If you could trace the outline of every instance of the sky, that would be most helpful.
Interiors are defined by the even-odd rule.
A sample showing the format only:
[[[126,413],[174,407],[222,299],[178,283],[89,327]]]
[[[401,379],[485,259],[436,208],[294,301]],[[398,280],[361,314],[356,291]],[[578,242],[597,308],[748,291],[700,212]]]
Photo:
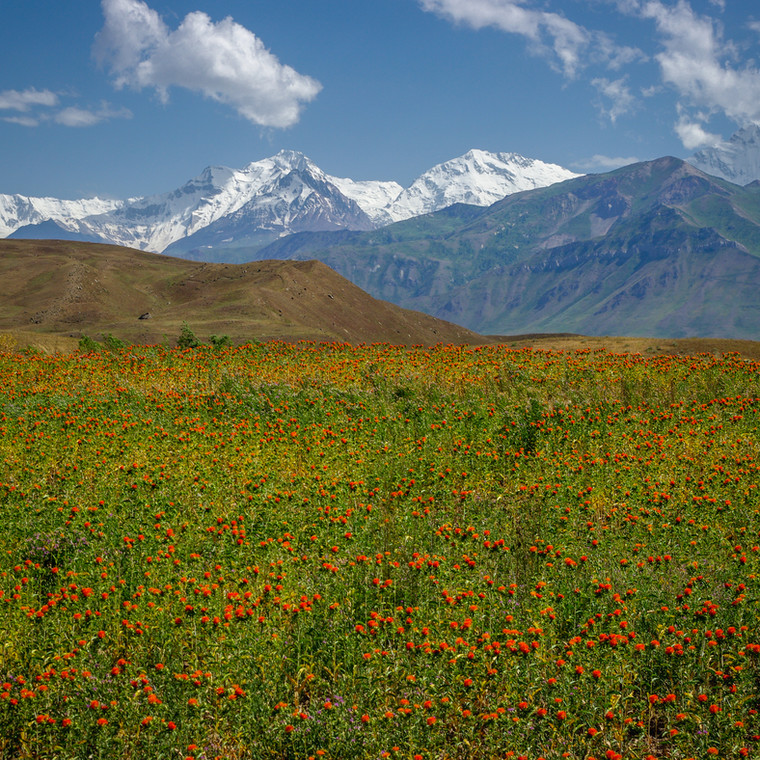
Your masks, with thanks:
[[[739,128],[760,121],[760,6],[746,0],[145,0],[27,0],[2,4],[0,31],[0,193],[65,198],[128,198],[174,190],[211,164],[239,168],[285,149],[302,151],[328,174],[360,180],[394,180],[406,186],[428,168],[476,148],[497,152],[513,152],[583,172],[604,172],[628,163],[669,155],[685,158],[699,148],[719,143]]]

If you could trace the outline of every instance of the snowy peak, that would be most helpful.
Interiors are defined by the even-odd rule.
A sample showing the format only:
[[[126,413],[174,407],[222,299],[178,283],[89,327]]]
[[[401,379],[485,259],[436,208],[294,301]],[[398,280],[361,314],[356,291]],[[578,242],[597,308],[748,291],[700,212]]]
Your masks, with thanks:
[[[280,150],[271,160],[275,166],[284,171],[302,171],[317,174],[324,173],[303,154],[297,151],[287,150]]]
[[[159,252],[178,241],[190,237],[220,220],[251,206],[257,199],[265,205],[271,206],[271,197],[279,192],[292,202],[294,193],[292,180],[284,184],[283,179],[295,173],[322,183],[327,181],[326,175],[303,154],[293,151],[282,151],[275,156],[252,163],[239,170],[222,167],[209,167],[177,190],[165,194],[142,198],[112,213],[79,222],[77,231],[83,233],[88,227],[92,234],[128,246]],[[312,188],[307,193],[320,192]]]
[[[527,158],[515,153],[492,153],[481,150],[471,150],[462,156],[437,165],[424,173],[396,198],[389,211],[395,221],[438,210],[456,203],[464,203],[481,206],[488,206],[512,193],[546,186],[580,176],[557,165]]]
[[[6,237],[20,227],[50,221],[61,222],[73,219],[77,219],[114,210],[124,204],[122,200],[103,200],[98,198],[74,200],[65,200],[43,197],[29,197],[18,195],[0,195],[0,237]]]
[[[744,127],[733,134],[729,140],[718,145],[700,150],[686,161],[708,174],[720,177],[739,185],[745,185],[756,180],[760,179],[760,126],[754,124]]]

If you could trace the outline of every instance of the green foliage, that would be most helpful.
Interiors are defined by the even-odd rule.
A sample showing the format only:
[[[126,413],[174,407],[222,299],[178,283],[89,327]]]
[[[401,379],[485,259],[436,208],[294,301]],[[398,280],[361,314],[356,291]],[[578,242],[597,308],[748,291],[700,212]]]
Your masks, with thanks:
[[[103,344],[106,349],[113,352],[117,352],[127,348],[127,343],[109,333],[110,334],[103,334]]]
[[[216,350],[222,350],[231,347],[232,343],[228,335],[223,335],[219,336],[215,335],[211,335],[209,340],[212,347]]]
[[[78,342],[79,351],[85,353],[91,353],[100,351],[102,347],[98,342],[86,335],[83,335]]]
[[[190,328],[186,322],[183,322],[177,342],[178,347],[184,349],[195,349],[202,345],[200,340],[196,336],[194,332]]]

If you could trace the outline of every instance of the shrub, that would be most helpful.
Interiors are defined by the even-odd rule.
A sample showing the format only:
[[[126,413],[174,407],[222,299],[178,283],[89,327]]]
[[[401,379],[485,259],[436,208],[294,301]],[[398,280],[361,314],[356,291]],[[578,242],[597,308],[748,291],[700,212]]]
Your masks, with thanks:
[[[217,350],[220,350],[231,347],[231,341],[228,335],[223,335],[219,336],[215,335],[211,335],[209,339],[212,347]]]
[[[190,328],[186,322],[183,322],[177,342],[178,346],[183,349],[193,349],[198,347],[202,344]]]

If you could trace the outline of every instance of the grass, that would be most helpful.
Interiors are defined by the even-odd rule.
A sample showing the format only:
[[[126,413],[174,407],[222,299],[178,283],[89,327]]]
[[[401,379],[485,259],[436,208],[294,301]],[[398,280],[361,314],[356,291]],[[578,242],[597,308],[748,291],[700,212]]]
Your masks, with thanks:
[[[0,346],[0,757],[5,758],[423,758],[583,758],[756,758],[760,739],[758,432],[759,365],[735,353],[647,356],[590,346],[551,350],[536,348],[269,343],[217,350],[136,346],[106,352],[47,355]]]

